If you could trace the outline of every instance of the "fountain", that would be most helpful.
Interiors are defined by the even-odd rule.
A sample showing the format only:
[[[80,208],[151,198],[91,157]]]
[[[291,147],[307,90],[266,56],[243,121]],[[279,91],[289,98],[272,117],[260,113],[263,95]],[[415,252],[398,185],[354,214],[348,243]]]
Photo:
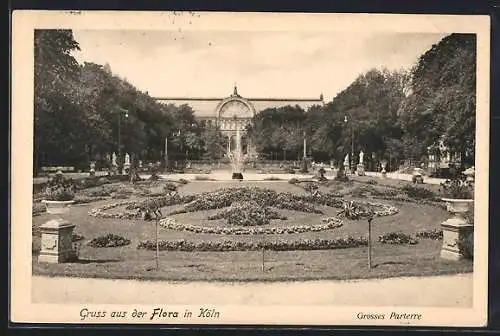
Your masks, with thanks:
[[[229,148],[228,153],[228,158],[230,159],[232,167],[232,179],[237,179],[242,180],[243,178],[242,170],[246,159],[247,159],[247,155],[243,154],[241,146],[241,136],[239,126],[236,129],[236,147],[232,152]]]

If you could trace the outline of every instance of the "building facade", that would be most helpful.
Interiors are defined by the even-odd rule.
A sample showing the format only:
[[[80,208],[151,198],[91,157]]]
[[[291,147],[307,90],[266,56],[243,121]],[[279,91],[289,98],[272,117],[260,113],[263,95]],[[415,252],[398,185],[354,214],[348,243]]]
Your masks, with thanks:
[[[231,95],[227,97],[218,98],[166,97],[161,97],[155,98],[160,104],[173,104],[178,106],[186,104],[193,109],[196,119],[208,127],[218,126],[223,134],[228,138],[228,150],[229,152],[234,144],[237,129],[241,131],[244,139],[244,133],[247,126],[255,115],[261,111],[270,108],[277,108],[290,105],[295,106],[297,105],[306,110],[314,105],[323,105],[324,101],[322,93],[319,98],[249,98],[241,96],[235,86]],[[251,155],[255,154],[252,145],[248,143],[245,147],[244,151]]]

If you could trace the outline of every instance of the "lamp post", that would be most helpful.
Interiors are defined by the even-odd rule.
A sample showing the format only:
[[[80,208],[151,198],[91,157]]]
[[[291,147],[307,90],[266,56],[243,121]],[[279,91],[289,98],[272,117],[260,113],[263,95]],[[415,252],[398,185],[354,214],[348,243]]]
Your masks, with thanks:
[[[303,135],[303,159],[305,160],[307,156],[307,151],[306,147],[307,149],[306,138],[306,133],[304,130]]]
[[[354,134],[353,127],[352,116],[349,120],[346,115],[343,122],[346,123],[350,122],[351,130],[351,148],[350,161],[349,159],[351,173],[353,172],[354,160],[353,155],[354,157]]]
[[[122,112],[125,118],[128,118],[128,110],[123,108],[119,107],[120,112],[118,114],[118,150],[119,166],[118,168],[120,173],[122,169],[122,165],[121,146],[121,124]]]
[[[166,136],[165,139],[164,157],[164,167],[166,173],[168,170],[168,136]]]

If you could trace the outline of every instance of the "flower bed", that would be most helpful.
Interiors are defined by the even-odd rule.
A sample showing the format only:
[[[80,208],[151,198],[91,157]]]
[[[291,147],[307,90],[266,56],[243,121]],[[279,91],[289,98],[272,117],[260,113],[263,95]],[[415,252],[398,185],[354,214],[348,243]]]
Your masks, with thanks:
[[[351,248],[367,245],[367,239],[363,237],[356,237],[348,236],[335,239],[304,239],[291,241],[287,240],[263,241],[232,241],[228,240],[220,241],[192,241],[180,240],[174,241],[162,240],[158,242],[159,250],[164,251],[184,251],[188,252],[197,251],[223,252],[228,251],[259,251],[263,249],[267,250],[278,251],[311,250],[323,250]],[[156,242],[149,240],[139,242],[137,249],[156,250]]]
[[[131,241],[128,239],[124,237],[114,234],[110,233],[105,235],[97,237],[91,240],[88,245],[95,248],[100,248],[119,247],[129,245]]]
[[[335,217],[331,217],[323,220],[325,224],[276,227],[240,227],[236,226],[230,227],[204,227],[181,223],[170,217],[159,220],[159,224],[162,228],[179,231],[185,231],[194,233],[213,234],[238,235],[249,235],[272,234],[294,234],[308,232],[317,232],[329,230],[337,228],[343,225],[342,220]]]
[[[161,197],[149,198],[145,200],[139,200],[141,201],[133,200],[121,201],[108,204],[90,210],[88,214],[94,217],[122,219],[137,219],[142,218],[144,209],[151,200],[154,199],[160,207],[181,204],[190,201],[195,197],[190,195],[186,196],[180,196],[176,193],[162,196]],[[104,211],[120,206],[126,206],[125,211],[121,213],[108,213]]]
[[[271,219],[286,219],[286,217],[282,217],[278,212],[273,210],[269,207],[263,207],[253,201],[249,202],[238,202],[234,203],[228,208],[221,211],[214,215],[208,217],[209,220],[226,219],[229,225],[238,226],[257,226],[269,224]]]
[[[427,239],[438,240],[442,240],[443,238],[443,231],[441,230],[423,230],[425,231],[420,231],[416,233],[416,237]]]
[[[410,235],[400,232],[392,232],[384,234],[378,237],[378,241],[383,244],[403,245],[410,244],[408,245],[413,245],[418,243],[418,241]]]

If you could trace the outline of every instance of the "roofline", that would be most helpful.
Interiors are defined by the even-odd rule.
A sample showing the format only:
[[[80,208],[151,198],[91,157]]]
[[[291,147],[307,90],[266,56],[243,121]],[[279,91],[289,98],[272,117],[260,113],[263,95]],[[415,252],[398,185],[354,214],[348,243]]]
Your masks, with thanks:
[[[249,101],[285,101],[296,102],[300,101],[307,102],[323,102],[323,100],[319,98],[253,98],[241,97]],[[188,101],[222,101],[228,97],[221,98],[217,98],[211,97],[207,98],[195,97],[153,97],[153,99],[160,101],[166,101],[164,100],[173,101],[177,100]]]

